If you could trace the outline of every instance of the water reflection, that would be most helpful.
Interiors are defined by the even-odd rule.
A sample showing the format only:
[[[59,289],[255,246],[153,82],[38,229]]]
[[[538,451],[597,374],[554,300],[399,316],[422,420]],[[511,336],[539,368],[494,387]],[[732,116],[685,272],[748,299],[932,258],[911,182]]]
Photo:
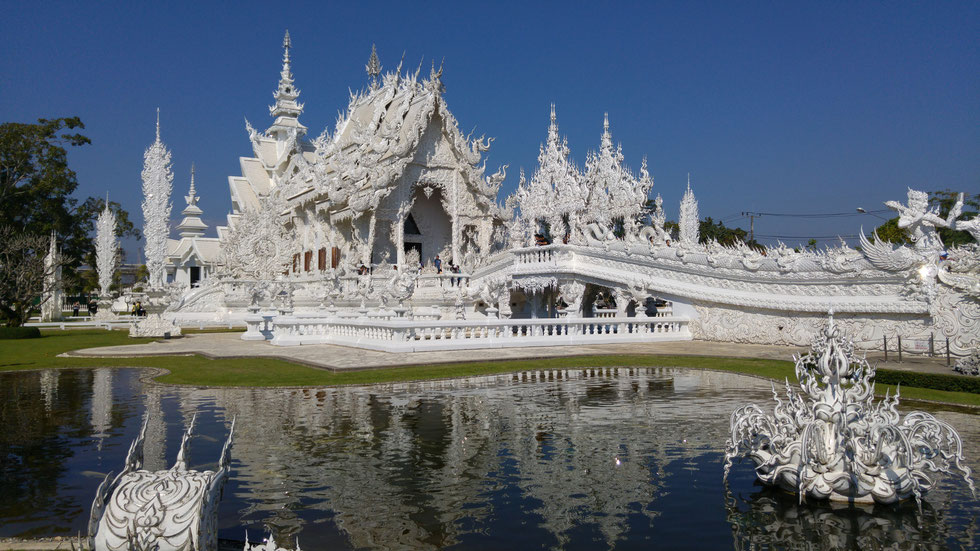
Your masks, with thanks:
[[[814,503],[800,504],[797,497],[773,488],[764,488],[743,500],[736,499],[730,492],[726,492],[726,505],[729,521],[732,525],[736,551],[772,546],[788,549],[832,551],[855,549],[948,549],[952,547],[976,548],[977,530],[977,517],[970,518],[958,535],[948,516],[950,503],[925,502],[921,511],[912,503],[907,502],[896,506],[866,505],[850,505],[839,503]]]
[[[734,531],[737,549],[761,545],[834,549],[865,545],[868,536],[881,546],[900,545],[902,536],[924,542],[936,538],[951,545],[972,546],[980,503],[955,485],[942,485],[926,499],[933,507],[912,521],[875,510],[863,521],[820,506],[799,505],[764,492],[735,498],[721,485],[721,459],[731,411],[744,402],[769,398],[769,383],[748,377],[673,369],[590,369],[542,371],[458,380],[327,389],[178,389],[140,382],[137,370],[104,370],[0,374],[0,434],[0,536],[68,535],[83,529],[88,507],[103,472],[118,469],[146,411],[151,413],[144,449],[147,468],[156,469],[173,462],[183,425],[195,411],[200,415],[189,461],[192,468],[211,468],[215,459],[232,418],[238,415],[231,476],[219,510],[220,538],[241,540],[245,533],[273,533],[280,543],[300,539],[304,549],[349,548],[567,548],[730,547]],[[933,412],[961,429],[971,467],[978,466],[976,416],[967,412]],[[737,464],[729,481],[736,496],[753,490],[751,464]]]

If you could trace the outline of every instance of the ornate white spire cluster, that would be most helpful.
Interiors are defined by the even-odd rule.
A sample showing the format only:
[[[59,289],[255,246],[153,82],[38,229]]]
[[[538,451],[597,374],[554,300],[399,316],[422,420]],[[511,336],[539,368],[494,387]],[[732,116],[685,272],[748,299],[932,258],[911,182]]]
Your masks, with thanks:
[[[299,123],[298,118],[303,111],[303,104],[296,101],[301,92],[294,85],[293,75],[291,71],[291,61],[290,57],[291,39],[287,29],[284,37],[283,44],[284,51],[282,68],[278,87],[274,95],[276,103],[269,107],[270,113],[276,120],[266,133],[270,135],[295,131],[301,135],[305,133],[306,127]]]
[[[520,223],[533,226],[542,221],[549,223],[553,239],[580,242],[586,225],[597,223],[599,227],[591,229],[593,233],[607,235],[613,221],[621,221],[628,233],[632,232],[653,184],[644,161],[638,179],[624,166],[621,147],[614,147],[609,127],[608,116],[604,117],[600,148],[597,153],[589,152],[584,174],[570,161],[567,140],[560,138],[553,104],[547,140],[541,147],[538,160],[539,167],[529,182],[525,181],[520,185],[515,195],[516,202],[520,207]]]
[[[585,180],[589,193],[589,209],[595,216],[596,221],[606,225],[615,220],[621,220],[627,231],[631,232],[635,223],[635,219],[641,211],[653,183],[647,171],[645,158],[641,170],[641,176],[638,180],[633,173],[622,164],[624,159],[621,146],[614,146],[609,126],[608,113],[604,117],[600,148],[597,153],[590,153],[586,163]]]
[[[116,235],[117,222],[115,214],[110,208],[107,195],[105,207],[96,221],[96,261],[101,297],[108,297],[113,275],[117,265],[118,257],[118,241]]]
[[[679,242],[683,244],[693,245],[697,245],[700,239],[699,230],[699,221],[698,204],[690,185],[690,175],[688,177],[687,189],[680,203],[679,222]]]
[[[538,167],[529,182],[524,179],[523,172],[516,196],[521,215],[531,234],[538,232],[537,222],[544,221],[550,225],[552,235],[557,239],[562,238],[568,230],[564,227],[563,216],[581,210],[588,199],[587,189],[582,185],[581,174],[568,157],[570,152],[566,139],[559,136],[555,107],[553,103],[551,107],[549,128],[546,142],[539,147]],[[569,220],[569,225],[575,227],[574,220]]]
[[[145,249],[146,265],[149,272],[150,286],[157,288],[162,287],[166,281],[165,267],[169,229],[169,223],[172,206],[171,199],[173,176],[171,166],[171,153],[160,139],[159,108],[157,114],[156,141],[144,152],[144,167],[142,171],[142,188],[143,196],[142,209],[144,221],[143,232],[146,243]]]
[[[181,237],[198,237],[203,236],[208,227],[200,217],[204,212],[196,205],[199,199],[196,194],[195,183],[195,169],[192,163],[189,193],[185,197],[187,205],[182,212],[184,218],[177,227]]]

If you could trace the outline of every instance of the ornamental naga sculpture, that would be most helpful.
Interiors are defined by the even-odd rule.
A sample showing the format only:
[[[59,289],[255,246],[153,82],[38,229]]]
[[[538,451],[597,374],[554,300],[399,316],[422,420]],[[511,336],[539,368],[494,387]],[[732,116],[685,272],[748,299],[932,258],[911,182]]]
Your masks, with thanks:
[[[753,460],[758,478],[764,483],[798,494],[801,503],[806,497],[858,503],[893,503],[912,497],[918,502],[934,482],[931,473],[948,473],[957,469],[975,494],[970,469],[963,464],[962,441],[951,426],[927,413],[915,411],[901,419],[897,409],[899,393],[873,404],[875,370],[865,359],[855,356],[852,342],[836,327],[831,313],[829,321],[806,356],[795,356],[796,372],[803,393],[795,392],[787,382],[787,402],[782,401],[772,386],[776,405],[772,416],[755,405],[744,406],[734,411],[731,418],[731,435],[725,455],[724,475],[726,480],[734,458],[747,455]]]
[[[192,551],[217,549],[217,507],[223,486],[229,474],[230,452],[235,423],[234,419],[219,459],[217,471],[199,471],[186,469],[187,446],[196,418],[195,414],[184,434],[175,464],[171,469],[154,472],[143,470],[143,448],[148,418],[144,422],[139,434],[130,447],[123,471],[110,482],[113,473],[108,474],[99,487],[92,505],[89,526],[89,548],[98,551],[154,550],[159,551]]]

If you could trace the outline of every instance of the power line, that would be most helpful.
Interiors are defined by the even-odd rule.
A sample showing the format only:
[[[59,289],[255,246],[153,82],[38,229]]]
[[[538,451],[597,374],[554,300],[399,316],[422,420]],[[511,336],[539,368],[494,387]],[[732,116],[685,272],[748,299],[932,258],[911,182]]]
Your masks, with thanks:
[[[787,217],[804,218],[823,218],[840,217],[861,216],[865,214],[889,212],[890,209],[882,209],[878,210],[871,210],[864,212],[852,212],[830,213],[774,213],[764,212],[742,213],[746,215],[765,216]]]
[[[777,235],[757,235],[758,238],[771,239],[796,239],[807,240],[811,239],[818,240],[836,240],[841,238],[846,239],[857,239],[859,235],[845,235],[823,236],[799,236]]]

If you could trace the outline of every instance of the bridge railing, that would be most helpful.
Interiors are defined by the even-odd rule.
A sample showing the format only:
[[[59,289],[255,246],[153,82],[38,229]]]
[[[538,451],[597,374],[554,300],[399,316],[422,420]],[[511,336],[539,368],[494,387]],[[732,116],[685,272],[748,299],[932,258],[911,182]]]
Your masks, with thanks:
[[[336,344],[394,352],[563,345],[691,340],[687,318],[668,317],[654,318],[591,318],[455,320],[432,320],[309,318],[294,316],[279,316],[273,322],[273,335],[272,344],[285,346],[308,344]]]

